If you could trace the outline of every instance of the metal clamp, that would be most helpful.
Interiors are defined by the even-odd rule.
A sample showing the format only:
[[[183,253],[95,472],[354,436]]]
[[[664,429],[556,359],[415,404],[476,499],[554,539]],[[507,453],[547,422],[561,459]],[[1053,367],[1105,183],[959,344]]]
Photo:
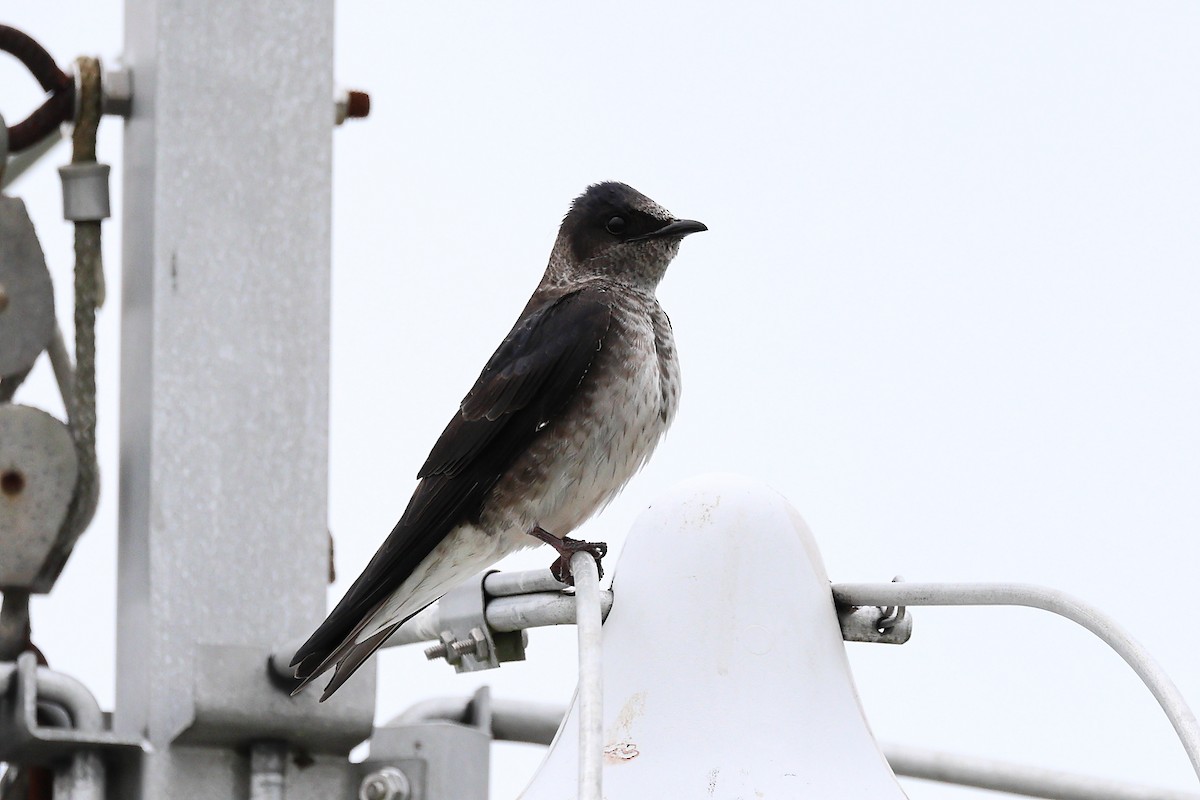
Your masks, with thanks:
[[[852,606],[837,604],[836,609],[844,641],[892,644],[903,644],[910,639],[912,631],[912,618],[907,614],[906,606]],[[903,582],[903,577],[898,575],[893,578],[893,583]]]
[[[486,621],[486,606],[489,599],[483,586],[489,573],[485,573],[442,596],[439,602],[440,643],[425,649],[426,657],[431,660],[443,658],[460,673],[497,668],[502,662],[524,660],[526,639],[523,631],[497,632]]]

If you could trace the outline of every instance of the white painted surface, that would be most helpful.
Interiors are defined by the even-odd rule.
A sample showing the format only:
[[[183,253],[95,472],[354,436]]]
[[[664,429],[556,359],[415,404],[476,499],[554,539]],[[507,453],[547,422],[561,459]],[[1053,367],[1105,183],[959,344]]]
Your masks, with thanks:
[[[822,561],[811,533],[797,512],[771,488],[744,478],[723,475],[695,478],[672,490],[641,516],[628,537],[614,580],[614,606],[604,626],[604,795],[611,798],[869,798],[879,800],[904,797],[865,720],[850,671]],[[567,800],[574,797],[578,754],[578,707],[574,703],[545,762],[520,800]]]

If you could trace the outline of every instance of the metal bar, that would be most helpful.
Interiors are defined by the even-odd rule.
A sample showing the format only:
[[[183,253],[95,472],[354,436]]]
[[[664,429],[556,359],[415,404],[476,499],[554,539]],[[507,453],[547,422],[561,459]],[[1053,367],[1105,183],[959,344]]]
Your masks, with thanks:
[[[562,706],[514,700],[492,699],[491,704],[491,733],[494,740],[550,745],[561,723],[565,712]],[[433,721],[467,722],[472,697],[442,697],[428,699],[415,704],[391,720],[388,725],[407,725]]]
[[[580,722],[579,745],[579,800],[602,800],[603,702],[602,649],[601,635],[602,615],[597,561],[589,552],[575,552],[570,563],[576,589],[575,601],[578,638],[579,678],[577,697]]]
[[[504,632],[575,623],[577,618],[575,596],[553,591],[521,595],[511,594],[497,596],[490,600],[485,610],[486,623],[495,631]],[[436,602],[408,620],[383,644],[384,648],[434,641],[438,641],[443,627],[440,619],[439,606]],[[289,664],[293,655],[306,639],[300,637],[274,648],[269,663],[274,674],[284,682],[293,680],[293,674]],[[612,591],[600,591],[601,616],[607,617],[613,602]],[[514,591],[519,581],[500,584],[502,591]],[[540,586],[544,582],[537,581],[527,584],[532,587]],[[490,575],[489,582],[485,582],[485,589],[491,593]],[[561,589],[562,585],[554,580],[555,585]],[[532,573],[515,573],[519,575],[528,575]]]
[[[68,675],[54,671],[45,667],[37,667],[37,698],[59,704],[66,709],[71,718],[73,729],[90,732],[103,730],[103,715],[97,701],[88,688],[78,680]]]
[[[35,673],[37,698],[63,707],[67,712],[75,729],[83,731],[98,731],[103,729],[103,715],[95,698],[85,685],[76,679],[62,673],[56,672],[47,667],[37,666]],[[18,665],[14,662],[2,662],[0,666],[0,694],[10,691],[10,682],[16,679]]]
[[[3,170],[3,176],[0,180],[0,189],[6,189],[18,180],[29,169],[54,148],[59,142],[64,140],[60,129],[56,127],[53,132],[45,137],[35,144],[19,153],[8,156],[6,167]]]
[[[548,569],[517,572],[492,572],[486,576],[483,583],[485,592],[490,598],[528,594],[539,592],[560,592],[568,587],[555,579]]]
[[[577,606],[579,591],[577,586],[576,594],[572,596],[556,592],[498,598],[489,603],[486,611],[488,624],[496,631],[513,631],[531,628],[575,623],[577,619]],[[613,601],[612,591],[599,591],[600,619],[607,617]]]
[[[63,709],[68,717],[72,728],[78,731],[92,733],[100,732],[104,729],[102,712],[95,698],[87,687],[75,678],[44,667],[37,667],[32,673],[38,703],[52,704]],[[74,752],[69,761],[55,767],[53,786],[54,800],[103,800],[105,785],[105,765],[94,748],[84,747]],[[17,663],[2,663],[0,667],[0,693],[6,691],[9,683],[17,679]],[[22,654],[27,669],[32,667],[33,654]]]
[[[576,623],[576,597],[556,591],[519,595],[501,595],[489,601],[485,611],[486,622],[495,631],[505,632]],[[382,647],[391,647],[438,640],[441,629],[438,604],[433,604],[400,627]],[[612,591],[600,591],[601,614],[606,618],[612,606],[613,598]],[[290,642],[279,651],[279,655],[292,646]]]
[[[1002,605],[1038,608],[1067,618],[1088,629],[1112,647],[1134,670],[1150,690],[1170,720],[1182,743],[1196,773],[1200,778],[1200,725],[1179,690],[1146,650],[1104,613],[1061,591],[1029,584],[965,583],[842,583],[831,586],[836,603],[847,605],[904,605],[909,606]]]
[[[897,775],[1051,800],[1200,800],[1200,794],[1123,783],[1048,769],[898,745],[883,745],[883,750],[893,770]]]

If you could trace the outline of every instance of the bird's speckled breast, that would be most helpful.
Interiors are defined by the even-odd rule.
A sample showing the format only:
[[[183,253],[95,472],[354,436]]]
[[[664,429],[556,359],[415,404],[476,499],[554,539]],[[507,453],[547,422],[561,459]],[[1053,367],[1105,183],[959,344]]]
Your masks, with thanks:
[[[669,319],[651,295],[626,291],[609,293],[613,300],[613,317],[608,335],[571,404],[541,432],[528,451],[517,460],[496,485],[483,507],[480,520],[484,529],[507,536],[522,535],[536,525],[558,536],[567,535],[611,500],[647,460],[676,413],[680,388],[680,376]]]

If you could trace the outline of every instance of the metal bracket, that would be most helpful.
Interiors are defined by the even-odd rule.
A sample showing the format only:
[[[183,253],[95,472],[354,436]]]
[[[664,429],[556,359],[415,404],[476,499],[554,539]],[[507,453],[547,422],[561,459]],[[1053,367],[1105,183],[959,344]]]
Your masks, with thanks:
[[[117,735],[101,728],[101,715],[94,699],[86,688],[70,677],[39,666],[33,653],[27,652],[19,656],[17,662],[0,664],[0,762],[47,765],[71,756],[83,749],[106,749],[139,753],[147,747],[141,740]],[[65,707],[74,728],[48,727],[37,724],[39,702],[48,702]]]
[[[526,639],[523,631],[499,632],[489,626],[486,619],[486,606],[489,599],[484,587],[487,576],[495,570],[483,574],[444,595],[439,602],[440,642],[424,651],[430,660],[443,658],[460,673],[498,668],[501,662],[524,660]]]
[[[175,739],[179,744],[216,746],[243,745],[250,742],[278,739],[315,753],[346,753],[370,735],[374,715],[375,693],[375,670],[364,670],[361,678],[351,683],[327,702],[320,704],[318,691],[306,691],[294,696],[281,691],[264,662],[263,652],[258,646],[201,644],[195,648],[191,719]]]
[[[911,637],[913,621],[905,606],[850,606],[837,604],[836,609],[844,641],[890,644],[904,644]],[[903,582],[903,576],[895,576],[892,583]]]
[[[482,686],[464,709],[461,717],[454,720],[410,720],[402,715],[375,729],[370,739],[370,755],[360,766],[362,778],[358,795],[361,800],[438,800],[443,797],[458,800],[484,800],[487,796],[492,722],[490,690]]]

